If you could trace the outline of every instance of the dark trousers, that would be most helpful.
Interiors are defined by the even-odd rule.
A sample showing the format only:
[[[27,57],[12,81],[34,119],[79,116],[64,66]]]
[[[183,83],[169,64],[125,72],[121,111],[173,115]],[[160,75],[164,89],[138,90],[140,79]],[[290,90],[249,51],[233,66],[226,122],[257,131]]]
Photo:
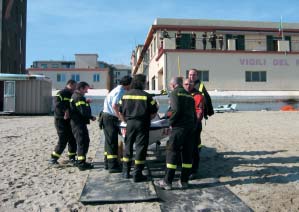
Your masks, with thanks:
[[[190,154],[193,150],[193,139],[194,131],[193,127],[189,128],[173,127],[166,147],[166,166],[167,166],[165,178],[164,179],[166,183],[172,183],[179,158],[181,157],[182,161],[181,181],[184,182],[188,182],[188,179],[191,173],[192,165],[192,154]]]
[[[70,123],[70,120],[67,120],[55,118],[54,121],[55,126],[58,136],[58,142],[56,146],[55,145],[54,153],[52,153],[52,157],[57,158],[62,154],[67,144],[68,144],[68,154],[70,158],[74,158],[76,154],[77,147],[75,139],[73,135]]]
[[[201,145],[201,141],[202,123],[200,122],[198,122],[196,128],[194,132],[194,139],[193,154],[192,171],[192,173],[196,173],[199,167],[200,157]]]
[[[144,121],[136,120],[128,120],[127,123],[127,127],[125,141],[124,161],[124,165],[126,166],[125,162],[126,163],[129,163],[133,156],[133,146],[135,142],[135,148],[136,152],[135,157],[135,170],[139,172],[143,170],[145,162],[147,151],[149,140],[149,126]]]
[[[103,129],[105,137],[105,157],[107,157],[109,167],[111,166],[113,167],[118,161],[117,162],[118,156],[118,141],[119,123],[118,118],[114,116],[107,113],[104,113],[103,116]]]
[[[77,145],[77,151],[78,161],[81,162],[85,162],[86,160],[86,155],[88,151],[90,142],[89,135],[87,127],[88,126],[84,123],[80,123],[76,121],[72,120],[71,121],[71,125],[73,134],[75,138]]]
[[[203,50],[206,50],[206,44],[207,44],[206,40],[204,40],[202,41],[203,45]]]

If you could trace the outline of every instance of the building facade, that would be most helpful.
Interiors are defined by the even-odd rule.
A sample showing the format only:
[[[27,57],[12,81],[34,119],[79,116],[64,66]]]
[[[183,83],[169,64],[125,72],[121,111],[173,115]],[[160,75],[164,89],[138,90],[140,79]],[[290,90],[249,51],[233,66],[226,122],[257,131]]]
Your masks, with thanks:
[[[104,89],[111,90],[118,85],[121,78],[126,75],[131,75],[131,70],[129,66],[123,65],[113,65],[102,61],[98,61],[98,54],[75,54],[75,61],[34,61],[30,68],[27,70],[29,74],[38,75],[44,75],[52,80],[52,85],[53,89],[62,89],[65,85],[68,80],[71,79],[78,81],[85,81],[89,84],[91,88],[96,89]]]
[[[109,67],[105,63],[97,61],[99,55],[95,54],[75,54],[75,61],[34,61],[32,66],[27,70],[29,74],[38,75],[44,75],[52,80],[52,89],[60,89],[64,88],[67,81],[72,79],[78,82],[83,81],[87,82],[91,88],[96,89],[109,89],[110,84],[109,73]]]
[[[117,65],[111,65],[112,69],[112,76],[113,74],[112,81],[112,86],[113,88],[117,86],[118,84],[119,86],[120,79],[125,76],[129,75],[130,77],[131,73],[131,69],[130,66],[123,65],[119,65],[115,64]]]
[[[26,43],[26,20],[27,0],[1,0],[0,3],[1,14],[0,17],[0,27],[1,31],[0,36],[0,73],[4,73],[25,74]]]
[[[25,73],[26,47],[26,26],[27,0],[1,0],[0,3],[0,67],[0,73],[20,74]],[[3,109],[4,93],[4,82],[0,80],[0,111],[4,110]]]
[[[267,90],[280,90],[284,91],[293,90],[299,90],[296,79],[299,78],[299,23],[283,23],[283,29],[279,28],[280,22],[260,22],[238,21],[205,20],[197,19],[156,19],[154,23],[151,27],[142,48],[136,49],[134,63],[132,64],[133,70],[133,74],[140,73],[144,73],[144,67],[148,65],[148,73],[149,89],[158,90],[167,88],[168,83],[171,77],[178,76],[186,77],[189,69],[193,68],[197,69],[200,78],[209,90],[243,90],[247,91],[254,90],[260,91]]]

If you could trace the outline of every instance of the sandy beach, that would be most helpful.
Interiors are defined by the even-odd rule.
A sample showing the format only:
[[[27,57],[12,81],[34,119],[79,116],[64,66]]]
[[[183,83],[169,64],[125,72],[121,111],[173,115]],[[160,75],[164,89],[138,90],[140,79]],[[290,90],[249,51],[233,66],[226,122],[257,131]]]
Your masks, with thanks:
[[[201,179],[213,177],[218,179],[251,208],[255,211],[299,211],[299,116],[298,112],[243,112],[216,114],[207,121],[203,131],[202,139],[205,146],[201,163],[200,174]],[[159,202],[95,205],[83,205],[78,200],[89,171],[80,172],[77,168],[64,163],[67,158],[65,152],[60,160],[63,165],[56,167],[48,166],[48,160],[57,140],[53,117],[49,116],[20,117],[8,116],[0,116],[0,123],[1,160],[0,167],[0,211],[131,211],[160,211]],[[99,129],[96,121],[89,126],[91,142],[88,158],[92,160],[99,145]]]

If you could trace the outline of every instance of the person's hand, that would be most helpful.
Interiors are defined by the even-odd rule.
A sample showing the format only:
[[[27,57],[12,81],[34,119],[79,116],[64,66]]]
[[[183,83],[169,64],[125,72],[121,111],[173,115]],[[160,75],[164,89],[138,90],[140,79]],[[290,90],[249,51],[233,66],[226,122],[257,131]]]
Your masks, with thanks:
[[[69,111],[66,111],[64,114],[64,120],[66,120],[70,118]]]

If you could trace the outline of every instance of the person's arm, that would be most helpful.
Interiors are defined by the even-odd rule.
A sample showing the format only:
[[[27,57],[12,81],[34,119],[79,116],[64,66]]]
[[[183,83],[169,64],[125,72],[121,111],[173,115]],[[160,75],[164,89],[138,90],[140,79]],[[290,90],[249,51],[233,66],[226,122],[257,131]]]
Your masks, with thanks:
[[[115,114],[118,118],[119,120],[123,120],[121,118],[121,115],[119,109],[119,105],[117,104],[112,104],[112,107]]]
[[[153,119],[155,118],[157,114],[158,108],[157,102],[153,99],[151,95],[150,94],[148,100],[149,98],[150,113],[150,118]]]
[[[180,111],[179,98],[178,100],[179,96],[178,98],[177,92],[172,92],[170,96],[170,103],[171,113],[171,117],[169,119],[170,125],[171,125],[179,119]]]
[[[210,116],[212,116],[214,113],[212,102],[211,98],[204,85],[203,90],[205,101],[205,106],[206,104],[205,110],[207,111],[207,115]]]

